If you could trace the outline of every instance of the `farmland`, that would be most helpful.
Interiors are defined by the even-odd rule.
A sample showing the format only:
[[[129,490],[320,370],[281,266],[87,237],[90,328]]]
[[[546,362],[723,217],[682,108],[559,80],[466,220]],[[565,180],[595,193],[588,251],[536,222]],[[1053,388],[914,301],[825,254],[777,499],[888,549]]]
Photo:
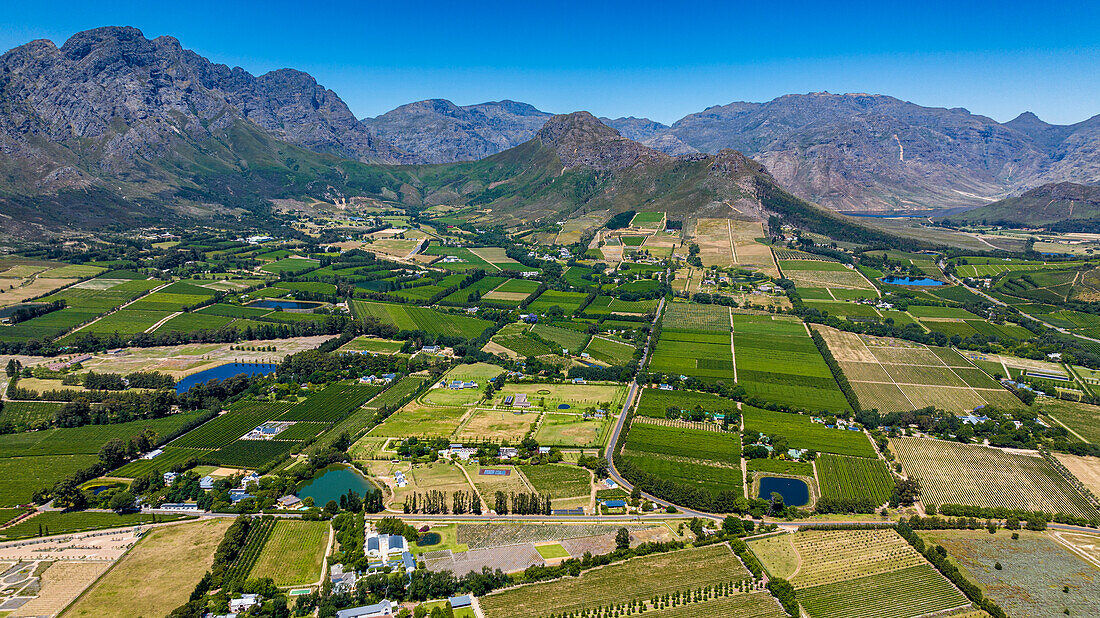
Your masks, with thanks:
[[[823,424],[813,422],[809,416],[804,415],[771,411],[745,406],[742,410],[746,432],[758,432],[767,435],[779,435],[787,438],[792,448],[812,449],[822,453],[872,458],[876,456],[874,449],[866,435],[861,431],[851,431],[838,428],[830,429]]]
[[[1100,518],[1095,508],[1073,488],[1041,457],[1018,454],[989,447],[915,438],[894,438],[889,442],[904,470],[921,481],[923,501],[937,505],[956,504],[1069,514],[1088,519]]]
[[[591,476],[587,469],[574,466],[556,464],[534,465],[520,466],[516,469],[520,470],[538,493],[549,493],[555,498],[565,498],[589,495],[591,490]]]
[[[367,385],[343,383],[335,383],[326,387],[318,393],[312,395],[288,410],[279,420],[290,421],[336,422],[381,391],[380,387]]]
[[[819,411],[849,410],[849,404],[837,385],[832,373],[803,325],[797,321],[770,317],[734,314],[733,338],[737,380],[750,395],[772,402],[797,408]]]
[[[647,388],[642,390],[637,410],[637,415],[655,418],[665,418],[669,407],[684,411],[694,410],[698,407],[711,414],[725,414],[736,410],[736,403],[713,394],[694,391],[667,391],[651,388]]]
[[[490,326],[491,322],[468,316],[445,313],[428,308],[406,305],[357,300],[351,303],[354,314],[360,319],[370,317],[377,318],[381,323],[394,325],[399,331],[414,331],[418,330],[435,335],[443,335],[467,338],[475,338]]]
[[[642,471],[661,479],[671,481],[685,486],[707,490],[712,493],[731,491],[740,495],[743,490],[743,476],[739,467],[722,466],[682,459],[668,459],[649,456],[638,456],[623,454],[616,457],[616,462],[621,460],[630,464]]]
[[[0,538],[11,540],[129,526],[159,522],[166,522],[188,518],[181,515],[159,515],[135,513],[121,515],[111,512],[67,512],[52,511],[41,513],[0,531]]]
[[[815,462],[818,474],[818,479],[824,496],[835,498],[869,498],[874,505],[884,504],[889,500],[895,485],[885,463],[878,459],[840,456],[825,453],[819,456]]]
[[[1041,616],[1059,614],[1065,609],[1072,616],[1100,615],[1100,582],[1095,575],[1097,567],[1066,547],[1079,540],[1089,545],[1099,540],[1093,535],[1074,535],[1057,532],[1042,533],[1019,531],[1020,538],[1013,540],[1006,531],[991,535],[983,531],[943,530],[920,532],[921,536],[944,547],[970,578],[982,587],[983,591],[1013,616]],[[1062,591],[1068,586],[1069,592]],[[1002,568],[994,568],[999,563]]]
[[[721,306],[701,305],[688,305],[671,303],[662,318],[663,327],[648,368],[651,372],[675,375],[683,374],[709,381],[734,378],[733,356],[729,336],[729,309]]]
[[[386,407],[391,408],[399,407],[411,399],[427,380],[427,377],[411,375],[403,377],[395,384],[379,395],[368,401],[365,407],[375,409]]]
[[[825,340],[864,408],[875,408],[883,412],[912,410],[930,406],[953,411],[968,412],[979,406],[992,405],[1007,409],[1015,409],[1021,406],[1018,399],[951,348],[937,348],[892,338],[874,337],[825,328],[815,327]]]
[[[327,538],[329,534],[329,522],[316,522],[280,519],[276,521],[272,531],[249,574],[249,578],[271,577],[277,586],[284,586],[308,584],[319,580],[323,574],[321,570],[323,558],[327,549]]]
[[[584,351],[594,358],[610,365],[624,365],[633,358],[636,348],[632,343],[607,336],[593,336]]]
[[[877,295],[874,286],[856,269],[847,267],[841,263],[819,260],[779,260],[779,266],[785,277],[793,281],[797,287],[817,288],[865,291],[869,297],[873,298]]]
[[[176,607],[186,602],[191,591],[212,563],[215,551],[231,521],[218,518],[196,522],[157,528],[147,534],[101,578],[65,612],[65,616],[124,617],[161,615],[165,607]]]
[[[575,578],[571,577],[495,592],[479,599],[486,618],[532,618],[559,615],[563,612],[582,612],[610,605],[649,600],[666,594],[718,584],[747,581],[750,576],[727,545],[722,544],[642,557],[588,571]]]
[[[740,460],[740,442],[739,435],[735,433],[726,433],[678,427],[665,427],[636,421],[631,426],[623,452],[630,454],[654,454],[714,461],[729,464]]]
[[[572,313],[578,309],[586,297],[585,293],[549,290],[546,290],[528,305],[528,310],[537,313],[546,313],[553,307],[558,307],[567,315]]]
[[[254,519],[248,529],[244,544],[236,558],[225,572],[226,579],[230,581],[237,579],[244,580],[248,575],[259,558],[267,541],[271,537],[276,522],[274,518],[266,517]]]
[[[798,591],[798,599],[812,618],[839,616],[857,618],[867,616],[889,618],[908,618],[968,606],[969,601],[914,549],[893,530],[805,531],[750,543],[750,547],[768,570],[776,576],[787,576]]]
[[[535,434],[535,438],[541,445],[548,446],[575,447],[587,447],[602,446],[606,438],[609,422],[605,419],[587,419],[578,414],[561,414],[548,412],[540,419],[538,429]]]

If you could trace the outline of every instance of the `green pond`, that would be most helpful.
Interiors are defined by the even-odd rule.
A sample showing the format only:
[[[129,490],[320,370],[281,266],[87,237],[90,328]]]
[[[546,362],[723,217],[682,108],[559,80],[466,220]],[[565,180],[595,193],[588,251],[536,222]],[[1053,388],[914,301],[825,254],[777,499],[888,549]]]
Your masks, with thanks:
[[[346,495],[349,490],[354,491],[362,496],[375,488],[361,473],[352,467],[344,465],[334,465],[325,469],[324,473],[303,485],[297,492],[298,497],[304,500],[307,496],[313,498],[315,506],[324,506],[330,499],[338,502],[341,495]]]

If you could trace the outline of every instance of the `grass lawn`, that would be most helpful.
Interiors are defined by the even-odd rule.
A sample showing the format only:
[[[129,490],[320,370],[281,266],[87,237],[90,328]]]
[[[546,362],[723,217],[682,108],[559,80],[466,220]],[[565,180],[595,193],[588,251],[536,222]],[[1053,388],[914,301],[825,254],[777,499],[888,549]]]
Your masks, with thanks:
[[[249,578],[272,577],[277,586],[306,585],[321,579],[323,559],[327,548],[330,527],[328,522],[321,522],[281,519],[276,521],[275,527],[250,573]]]
[[[167,608],[174,608],[186,602],[195,585],[213,562],[214,551],[232,522],[231,518],[218,518],[191,523],[162,527],[150,531],[67,611],[65,616],[88,616],[151,617],[164,615]]]
[[[399,352],[405,342],[392,340],[362,336],[354,339],[340,348],[341,351],[350,351],[367,352],[381,354],[393,354]]]
[[[486,439],[497,442],[505,440],[515,442],[522,440],[532,426],[538,419],[538,413],[532,412],[517,413],[510,410],[486,410],[480,409],[473,412],[465,423],[454,434],[456,439],[469,441]]]
[[[764,566],[772,577],[788,578],[798,569],[799,556],[791,541],[791,535],[783,534],[749,542],[748,546]]]
[[[440,408],[420,406],[415,403],[411,403],[389,417],[381,424],[375,427],[368,434],[372,436],[403,437],[417,436],[422,437],[450,436],[458,427],[462,418],[466,413],[465,408]]]
[[[557,543],[551,543],[553,544],[537,545],[535,547],[539,554],[545,559],[568,558],[570,555],[561,544]]]
[[[526,465],[517,467],[539,493],[550,493],[553,498],[567,498],[583,496],[588,497],[591,491],[591,477],[588,470],[577,466],[556,464],[546,465]]]
[[[541,420],[535,439],[542,445],[547,446],[580,447],[589,447],[602,446],[607,438],[607,430],[610,425],[607,419],[585,420],[582,415],[570,414],[546,413]]]

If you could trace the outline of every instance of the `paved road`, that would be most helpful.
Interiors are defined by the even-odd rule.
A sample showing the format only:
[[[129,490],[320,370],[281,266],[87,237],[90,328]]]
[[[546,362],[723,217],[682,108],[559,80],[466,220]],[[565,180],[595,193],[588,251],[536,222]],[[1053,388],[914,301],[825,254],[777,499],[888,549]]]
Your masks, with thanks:
[[[609,465],[609,476],[621,487],[627,491],[632,490],[633,485],[622,477],[617,471],[614,461],[614,450],[629,414],[630,409],[639,390],[639,385],[635,379],[629,386],[628,394],[621,412],[617,420],[605,451],[605,456]],[[642,496],[647,499],[662,507],[673,506],[678,510],[680,516],[705,518],[717,521],[723,519],[716,515],[682,507],[643,492]],[[644,348],[639,367],[643,367],[654,342],[651,331]],[[655,313],[654,324],[659,320],[665,304],[666,299],[662,298]],[[669,517],[667,513],[662,513],[660,517]]]

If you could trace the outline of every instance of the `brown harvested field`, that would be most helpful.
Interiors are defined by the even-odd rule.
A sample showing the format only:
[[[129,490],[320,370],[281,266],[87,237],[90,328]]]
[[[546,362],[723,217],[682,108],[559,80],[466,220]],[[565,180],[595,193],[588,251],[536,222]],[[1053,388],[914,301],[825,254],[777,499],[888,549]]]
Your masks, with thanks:
[[[877,409],[882,412],[906,411],[931,406],[955,412],[968,412],[977,407],[991,404],[1008,409],[1022,407],[1018,399],[950,348],[932,348],[902,340],[851,333],[815,325],[815,330],[821,334],[851,385],[863,407]]]
[[[99,579],[63,616],[91,616],[100,617],[115,616],[131,618],[162,616],[185,602],[196,584],[213,562],[214,551],[232,522],[230,518],[217,518],[203,521],[162,527],[152,530],[106,574]]]
[[[1056,459],[1060,462],[1077,478],[1090,490],[1095,494],[1100,495],[1100,458],[1094,457],[1084,457],[1061,453],[1053,453]]]
[[[100,561],[98,562],[56,562],[49,566],[41,575],[41,589],[37,597],[31,600],[10,614],[10,618],[45,616],[54,616],[62,610],[111,566],[112,562]]]
[[[16,279],[4,279],[0,295],[0,306],[6,306],[19,303],[27,299],[41,296],[64,286],[74,283],[77,279],[56,279],[36,278],[31,281]],[[11,290],[7,288],[13,286]]]
[[[449,550],[426,553],[422,556],[429,571],[449,570],[459,577],[469,572],[481,572],[482,568],[500,569],[506,573],[521,571],[532,565],[544,565],[545,561],[531,542],[503,547],[483,549],[472,549],[468,551],[455,553]]]
[[[730,234],[730,227],[727,219],[718,219],[704,218],[697,221],[693,234],[693,238],[700,248],[700,257],[705,267],[715,265],[723,267],[732,266],[735,262],[732,241]]]
[[[478,440],[485,439],[498,442],[504,440],[516,442],[522,439],[538,419],[538,413],[529,413],[517,414],[509,410],[500,411],[496,410],[478,409],[472,413],[466,423],[456,431],[455,438],[460,440]]]
[[[730,234],[733,240],[736,263],[742,267],[755,269],[773,277],[779,277],[779,272],[775,264],[770,247],[759,243],[755,239],[765,237],[761,222],[727,220],[730,228]]]
[[[487,504],[492,505],[496,491],[502,491],[506,493],[531,493],[531,489],[524,481],[522,474],[512,466],[489,466],[469,465],[464,467],[477,489]],[[508,475],[481,474],[481,470],[508,470]]]
[[[394,501],[399,505],[403,504],[405,497],[412,493],[426,493],[432,490],[438,490],[450,494],[457,491],[468,491],[472,489],[461,469],[456,465],[440,462],[436,462],[429,464],[421,464],[410,470],[405,474],[409,484],[404,488],[395,488]]]

